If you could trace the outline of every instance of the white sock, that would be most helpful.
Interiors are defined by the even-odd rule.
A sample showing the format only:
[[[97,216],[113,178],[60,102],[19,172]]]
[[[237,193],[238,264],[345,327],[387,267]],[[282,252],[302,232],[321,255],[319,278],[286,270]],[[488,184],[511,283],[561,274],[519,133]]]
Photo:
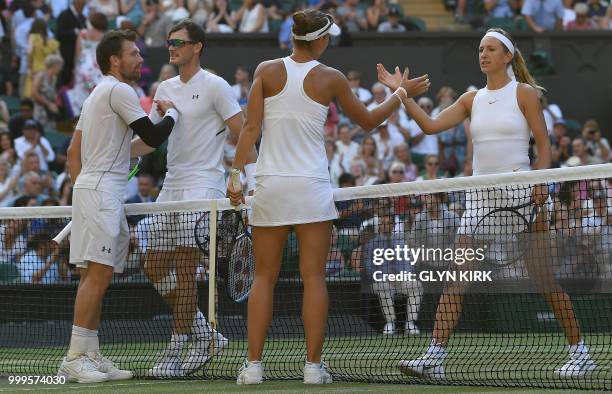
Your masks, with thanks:
[[[194,319],[192,323],[192,334],[198,337],[205,337],[209,336],[211,330],[204,315],[198,308],[195,315]]]
[[[67,360],[72,360],[89,351],[93,351],[95,350],[90,350],[95,346],[97,352],[98,348],[98,330],[91,330],[74,325],[72,327],[72,332],[70,344],[67,356]]]
[[[173,334],[171,337],[170,344],[168,350],[173,354],[180,354],[181,351],[183,346],[188,340],[188,335],[184,334]]]
[[[95,352],[93,353],[99,352],[99,338],[97,334],[95,337],[89,337],[87,342],[87,346],[88,346],[87,352]]]
[[[321,363],[317,363],[306,361],[306,366],[314,365],[315,366],[318,368],[322,367],[321,366]]]

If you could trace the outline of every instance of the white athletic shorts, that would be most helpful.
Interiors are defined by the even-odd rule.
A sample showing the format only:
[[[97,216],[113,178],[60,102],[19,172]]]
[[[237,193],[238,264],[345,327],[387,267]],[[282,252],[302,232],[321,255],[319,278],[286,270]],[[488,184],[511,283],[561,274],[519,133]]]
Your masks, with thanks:
[[[128,225],[125,214],[123,201],[113,194],[97,190],[75,188],[73,194],[71,239],[70,237],[70,263],[83,268],[87,267],[89,261],[113,267],[114,272],[121,273],[124,269],[126,262],[130,237]]]
[[[250,224],[254,226],[278,226],[311,223],[333,220],[338,218],[338,213],[335,206],[331,184],[329,180],[316,178],[281,176],[267,175],[269,176],[257,176],[256,181],[256,191],[254,195]]]
[[[195,224],[200,217],[202,213],[196,213],[186,212],[184,213],[168,213],[161,215],[154,215],[151,220],[151,224],[148,233],[149,238],[148,249],[163,251],[170,251],[179,246],[193,247],[197,247],[194,237]],[[220,199],[225,197],[224,193],[216,189],[206,188],[180,189],[165,189],[163,187],[156,201],[161,202],[199,200],[216,199]]]

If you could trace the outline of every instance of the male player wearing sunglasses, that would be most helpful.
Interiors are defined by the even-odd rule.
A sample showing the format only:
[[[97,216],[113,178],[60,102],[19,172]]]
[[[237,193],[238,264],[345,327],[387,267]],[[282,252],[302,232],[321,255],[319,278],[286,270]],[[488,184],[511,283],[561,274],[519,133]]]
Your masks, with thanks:
[[[223,149],[229,128],[230,138],[237,140],[242,127],[243,115],[229,84],[223,79],[200,68],[200,58],[204,48],[205,34],[203,28],[187,18],[173,27],[169,34],[167,42],[171,64],[178,67],[179,75],[161,83],[156,91],[155,100],[173,100],[181,109],[181,116],[169,141],[167,157],[167,173],[157,202],[224,198],[226,193]],[[197,303],[196,271],[200,261],[200,252],[194,242],[193,233],[196,220],[192,215],[177,215],[167,217],[152,225],[153,231],[146,257],[145,271],[159,293],[172,308],[174,319],[173,333],[169,345],[163,355],[149,371],[149,376],[164,378],[188,375],[202,367],[211,357],[209,350],[212,341],[214,354],[219,354],[229,341],[209,326]],[[132,142],[135,154],[145,154],[154,151],[138,138]],[[250,190],[254,187],[254,163],[245,168]],[[181,361],[181,351],[188,339],[190,333],[192,343],[187,358]],[[257,152],[253,149],[248,161],[252,163],[256,162]],[[154,121],[159,117],[154,104],[150,116]]]

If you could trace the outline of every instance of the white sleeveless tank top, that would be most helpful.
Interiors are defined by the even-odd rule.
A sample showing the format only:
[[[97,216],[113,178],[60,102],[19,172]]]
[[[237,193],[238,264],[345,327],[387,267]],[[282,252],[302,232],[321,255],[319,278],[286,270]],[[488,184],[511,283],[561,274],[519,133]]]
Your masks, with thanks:
[[[470,129],[473,143],[473,169],[474,175],[489,174],[530,170],[528,152],[531,132],[527,121],[518,104],[517,94],[518,82],[513,80],[502,88],[495,90],[490,90],[485,87],[476,93],[472,106]]]
[[[286,84],[280,93],[264,99],[264,110],[262,138],[256,172],[257,176],[268,175],[295,176],[317,178],[329,180],[328,164],[324,142],[324,127],[327,117],[328,107],[314,101],[305,93],[303,85],[304,80],[309,71],[321,63],[317,61],[312,61],[305,63],[298,63],[286,56],[283,60],[286,69],[287,77]]]

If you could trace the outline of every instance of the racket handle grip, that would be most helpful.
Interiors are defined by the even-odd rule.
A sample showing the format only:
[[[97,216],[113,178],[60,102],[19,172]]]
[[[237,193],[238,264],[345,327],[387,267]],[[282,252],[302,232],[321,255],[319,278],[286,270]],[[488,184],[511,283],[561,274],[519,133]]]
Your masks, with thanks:
[[[232,184],[233,189],[236,190],[241,190],[242,188],[241,182],[240,179],[240,170],[233,168],[230,172],[230,177]],[[240,205],[237,205],[233,208],[237,211],[240,210]]]
[[[71,231],[72,221],[70,221],[58,234],[57,236],[52,239],[52,241],[59,245],[70,233]]]

